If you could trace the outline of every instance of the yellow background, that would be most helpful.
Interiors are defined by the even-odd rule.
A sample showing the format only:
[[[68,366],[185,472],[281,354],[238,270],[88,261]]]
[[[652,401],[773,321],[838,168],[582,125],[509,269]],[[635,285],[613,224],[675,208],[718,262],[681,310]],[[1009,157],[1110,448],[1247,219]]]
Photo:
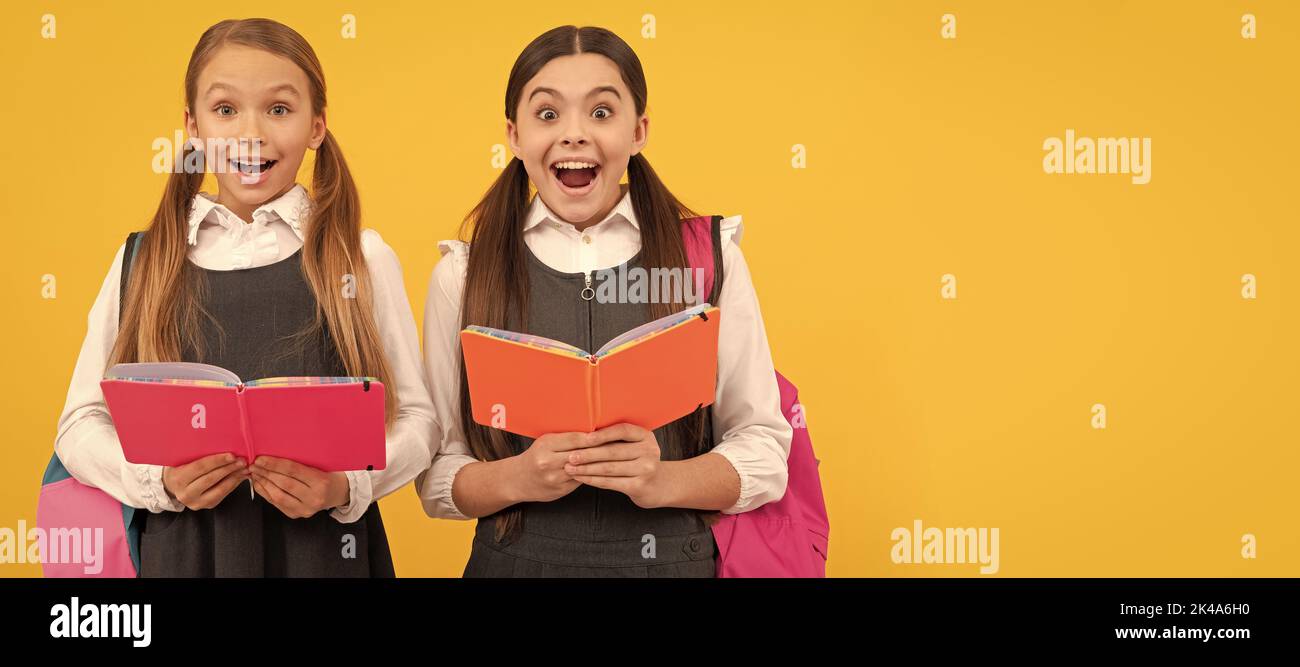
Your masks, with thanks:
[[[124,235],[148,224],[166,177],[151,172],[152,141],[182,127],[182,78],[189,53],[202,30],[219,19],[268,15],[306,35],[323,61],[329,87],[329,120],[362,190],[364,221],[397,250],[418,322],[437,250],[494,177],[490,147],[503,142],[502,98],[509,67],[528,40],[556,24],[596,24],[615,30],[637,50],[650,77],[650,160],[676,193],[701,212],[745,215],[744,250],[758,290],[777,366],[801,387],[832,519],[831,576],[978,576],[974,565],[894,565],[889,531],[911,525],[1000,528],[1000,576],[1294,576],[1300,573],[1295,405],[1300,321],[1296,314],[1297,186],[1300,2],[729,2],[405,3],[373,2],[84,3],[8,1],[0,15],[0,115],[5,157],[0,163],[6,313],[0,335],[4,371],[4,462],[0,469],[0,528],[34,524],[38,488],[92,301]],[[458,576],[468,554],[473,524],[427,519],[409,486],[381,502],[399,575]],[[1152,181],[1134,186],[1126,176],[1044,174],[1042,142],[1069,129],[1084,137],[1152,137]],[[957,40],[940,39],[940,16],[957,16]],[[1258,16],[1258,39],[1241,38],[1241,14]],[[940,276],[958,278],[958,299],[940,299]],[[1258,276],[1258,300],[1240,297],[1244,273]],[[357,40],[340,38],[342,14],[357,16]],[[1090,427],[1092,404],[1107,405],[1108,428]],[[56,15],[57,39],[41,39],[41,14]],[[1258,536],[1258,559],[1242,559],[1240,539]],[[57,276],[57,299],[41,298],[42,275]],[[9,564],[0,576],[37,575],[38,566]],[[790,166],[794,144],[807,146],[807,169]],[[656,38],[641,38],[641,16],[656,16]]]

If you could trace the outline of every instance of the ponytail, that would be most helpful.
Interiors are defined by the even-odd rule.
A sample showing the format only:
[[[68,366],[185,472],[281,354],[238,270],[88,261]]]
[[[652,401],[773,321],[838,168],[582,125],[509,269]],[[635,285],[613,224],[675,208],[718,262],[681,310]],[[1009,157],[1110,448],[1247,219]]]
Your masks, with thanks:
[[[462,238],[469,230],[471,247],[464,284],[461,313],[461,327],[476,325],[500,328],[518,327],[527,322],[528,273],[525,268],[524,243],[519,228],[529,204],[530,187],[527,173],[519,158],[512,158],[476,207],[470,212],[461,228]],[[518,453],[505,431],[483,426],[473,421],[467,377],[462,358],[459,362],[459,417],[461,427],[472,453],[481,461],[502,460]],[[504,541],[514,534],[522,524],[522,510],[513,506],[498,513],[495,525],[497,542]]]
[[[697,215],[677,199],[660,179],[643,154],[637,153],[630,158],[627,172],[632,204],[639,223],[642,243],[641,257],[644,267],[689,269],[681,228],[681,220]],[[708,451],[711,437],[711,412],[707,409],[699,409],[667,427],[677,436],[662,444],[664,460],[681,460],[695,457]],[[684,309],[687,305],[666,300],[649,303],[651,320],[661,318]],[[706,295],[700,294],[696,297],[702,302]],[[688,270],[683,272],[684,276],[692,275]],[[684,284],[691,279],[683,278]]]
[[[175,361],[180,359],[185,345],[199,352],[204,348],[199,333],[198,320],[203,311],[200,299],[204,285],[201,274],[188,261],[188,215],[191,203],[202,187],[204,172],[189,173],[185,167],[190,156],[201,152],[186,143],[179,157],[181,167],[169,175],[162,197],[131,266],[147,267],[132,271],[128,279],[123,312],[114,345],[107,362],[109,367],[118,363]]]
[[[312,325],[299,334],[304,337],[317,334],[323,327],[334,343],[347,375],[377,377],[384,383],[386,423],[390,425],[395,418],[398,398],[378,327],[373,316],[372,284],[361,246],[361,218],[359,194],[336,139],[328,130],[317,150],[312,183],[312,207],[302,255],[302,271],[316,297],[317,311]]]

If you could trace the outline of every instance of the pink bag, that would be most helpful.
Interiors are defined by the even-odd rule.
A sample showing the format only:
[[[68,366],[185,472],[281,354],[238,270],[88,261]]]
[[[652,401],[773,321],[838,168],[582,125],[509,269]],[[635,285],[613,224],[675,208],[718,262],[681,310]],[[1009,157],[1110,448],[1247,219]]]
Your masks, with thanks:
[[[73,478],[56,454],[52,454],[42,479],[37,508],[37,527],[44,538],[41,555],[43,576],[48,578],[63,577],[101,577],[132,578],[138,576],[140,527],[135,508],[123,504],[101,490],[84,484]],[[134,232],[127,236],[124,252],[119,304],[119,316],[126,300],[126,288],[134,257],[138,250],[144,232]],[[87,546],[92,551],[99,551],[97,564],[86,563]]]
[[[68,474],[57,457],[52,457],[43,480],[37,508],[37,526],[44,537],[41,547],[42,573],[45,578],[74,578],[91,577],[132,578],[137,576],[138,560],[138,530],[133,521],[135,509],[122,504],[101,490],[82,484]]]
[[[718,546],[717,577],[825,577],[825,566],[828,553],[829,522],[815,457],[796,387],[778,372],[776,378],[780,393],[781,409],[794,431],[788,461],[789,474],[786,492],[782,499],[740,514],[726,515],[712,529]],[[721,215],[682,220],[682,231],[688,262],[692,267],[703,269],[703,285],[697,285],[696,294],[705,294],[711,303],[720,291],[722,281],[720,227]]]

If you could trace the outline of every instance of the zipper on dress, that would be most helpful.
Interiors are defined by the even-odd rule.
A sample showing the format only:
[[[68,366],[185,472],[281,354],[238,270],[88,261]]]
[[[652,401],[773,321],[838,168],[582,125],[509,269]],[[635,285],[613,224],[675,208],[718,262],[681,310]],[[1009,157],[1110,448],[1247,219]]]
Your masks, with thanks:
[[[592,272],[586,272],[584,276],[584,287],[580,294],[581,298],[587,302],[588,328],[588,336],[586,350],[594,350],[594,309],[592,303],[595,293],[592,287]],[[601,509],[601,493],[593,487],[591,496],[592,500],[591,529],[592,528],[593,539],[600,533]],[[591,360],[594,364],[594,354]]]
[[[594,299],[595,292],[592,286],[593,280],[591,271],[584,274],[584,287],[580,293],[581,298],[587,302],[588,314],[588,338],[586,348],[589,351],[594,348],[594,336],[592,299]]]

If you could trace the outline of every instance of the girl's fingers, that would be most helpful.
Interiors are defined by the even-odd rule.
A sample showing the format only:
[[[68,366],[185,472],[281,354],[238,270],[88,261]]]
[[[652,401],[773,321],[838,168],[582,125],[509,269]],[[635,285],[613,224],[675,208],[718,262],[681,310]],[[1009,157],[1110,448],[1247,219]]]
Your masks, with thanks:
[[[269,477],[267,472],[259,472],[255,470],[250,470],[251,476],[254,481],[260,481],[271,495],[267,498],[273,498],[280,502],[299,502],[298,497]]]
[[[235,461],[234,455],[229,453],[219,453],[197,459],[187,464],[177,467],[178,477],[177,481],[183,486],[187,486],[204,475]]]
[[[257,458],[254,462],[254,470],[263,469],[291,477],[305,485],[314,476],[310,473],[316,472],[318,477],[320,471],[287,459],[265,456]]]
[[[576,465],[566,465],[564,471],[576,479],[581,476],[622,477],[634,477],[639,475],[642,467],[633,461],[613,461]]]
[[[301,502],[301,499],[309,495],[310,488],[298,480],[285,474],[268,470],[260,471],[254,467],[251,474],[256,478],[267,481],[295,499]]]
[[[543,459],[546,463],[546,470],[562,470],[568,463],[568,452],[554,452]]]
[[[552,446],[552,451],[557,452],[566,452],[586,448],[598,443],[591,442],[591,434],[578,432],[571,432],[569,433],[555,434]]]
[[[258,478],[250,478],[256,495],[260,496],[265,499],[284,513],[284,509],[279,506],[271,496],[265,485]]]
[[[263,478],[261,480],[255,479],[254,482],[256,491],[270,502],[285,515],[291,517],[303,516],[301,505],[296,499]]]
[[[574,479],[584,484],[598,488],[617,491],[627,494],[630,488],[631,478],[623,477],[581,476],[575,476]]]
[[[236,460],[213,469],[190,482],[190,486],[201,496],[220,483],[229,475],[240,471],[243,467],[243,462],[240,460]]]
[[[215,485],[202,494],[199,498],[199,504],[204,507],[211,508],[217,505],[232,491],[248,477],[238,470],[227,475]]]
[[[568,453],[566,463],[577,465],[603,461],[625,461],[634,460],[639,457],[638,447],[636,443],[617,443],[597,446],[581,450],[576,450]]]
[[[645,439],[649,433],[644,428],[628,423],[620,423],[592,432],[589,436],[589,446],[593,446],[616,441],[637,442]]]

